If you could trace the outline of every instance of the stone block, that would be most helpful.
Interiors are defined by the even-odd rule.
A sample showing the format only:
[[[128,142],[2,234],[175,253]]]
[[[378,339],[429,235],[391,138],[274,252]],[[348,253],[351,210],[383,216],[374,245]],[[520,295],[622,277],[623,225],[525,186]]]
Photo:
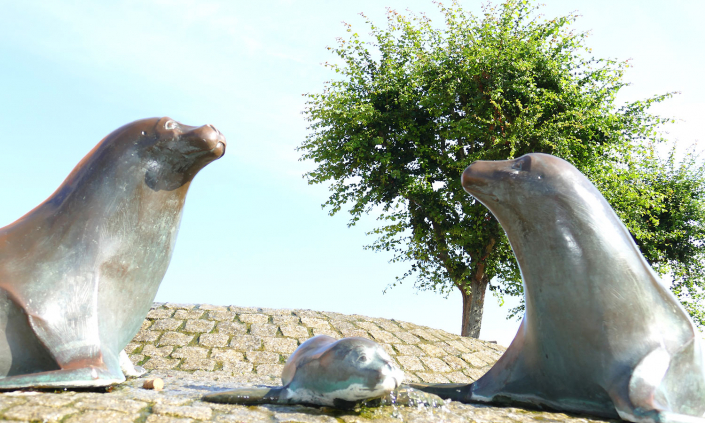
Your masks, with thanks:
[[[463,354],[461,356],[462,359],[473,367],[476,368],[481,368],[489,364],[488,357],[478,352],[477,353]]]
[[[213,348],[211,352],[211,358],[221,362],[244,361],[244,353],[230,349]]]
[[[145,330],[140,330],[133,339],[133,342],[155,342],[163,333],[159,331]]]
[[[447,355],[445,351],[442,349],[434,345],[430,344],[417,344],[417,346],[421,349],[428,355],[434,357],[439,357]]]
[[[236,315],[234,312],[228,311],[211,311],[209,312],[208,313],[208,318],[209,320],[220,321],[225,321],[232,322],[234,319]]]
[[[136,415],[130,415],[120,412],[112,410],[90,410],[77,415],[73,415],[62,422],[67,423],[94,423],[98,422],[121,423],[132,423],[140,416]]]
[[[151,309],[147,314],[147,319],[153,319],[151,320],[159,319],[163,319],[170,318],[174,314],[174,310],[170,309],[163,309],[159,308],[157,309]]]
[[[205,320],[199,319],[197,320],[187,320],[184,331],[189,332],[206,333],[211,331],[215,326],[216,322]]]
[[[173,346],[184,346],[190,343],[194,339],[195,335],[188,335],[177,332],[165,332],[159,340],[158,346],[170,345]]]
[[[247,327],[245,324],[234,322],[222,321],[217,323],[216,327],[216,331],[219,333],[231,335],[243,335],[247,333]]]
[[[111,397],[106,395],[101,395],[93,397],[89,397],[81,399],[73,404],[73,407],[80,409],[103,410],[110,410],[133,414],[139,413],[143,409],[149,405],[148,403],[122,398]]]
[[[371,336],[369,335],[367,331],[360,329],[356,330],[341,330],[342,333],[344,337],[360,337],[364,338],[371,339]]]
[[[196,308],[196,304],[191,304],[171,303],[165,303],[163,307],[176,310],[178,309],[189,310]]]
[[[180,359],[171,359],[160,357],[152,357],[145,363],[141,366],[148,370],[166,370],[173,369],[180,363]]]
[[[285,337],[296,338],[308,338],[309,334],[308,329],[303,326],[297,325],[280,325],[279,328]]]
[[[419,338],[407,332],[403,331],[399,331],[394,333],[395,335],[396,336],[404,342],[408,344],[416,344],[420,342]]]
[[[451,369],[454,370],[460,370],[468,366],[467,365],[462,359],[461,359],[455,356],[444,356],[446,357],[442,357],[443,361],[448,364]]]
[[[425,352],[418,348],[417,346],[401,344],[393,344],[394,347],[401,355],[416,356],[426,355]]]
[[[69,415],[77,413],[77,410],[71,407],[59,408],[44,406],[20,405],[4,411],[4,417],[13,420],[36,421],[44,422],[49,421],[58,421]]]
[[[187,320],[200,319],[202,315],[206,312],[197,308],[192,310],[176,310],[173,317],[175,319]]]
[[[379,330],[370,330],[369,333],[374,339],[376,341],[380,343],[385,343],[389,344],[394,343],[398,343],[401,341],[396,337],[387,331]]]
[[[207,347],[225,347],[227,344],[230,337],[229,335],[222,333],[215,333],[211,334],[201,334],[199,337],[199,345]]]
[[[434,344],[444,350],[447,354],[454,355],[458,355],[463,354],[459,350],[450,345],[446,342],[441,342]]]
[[[451,371],[451,369],[445,362],[438,358],[434,357],[429,357],[423,356],[419,359],[431,370],[435,372],[443,373]]]
[[[257,350],[261,349],[262,345],[262,341],[260,337],[249,335],[241,335],[239,336],[234,336],[230,343],[230,347],[236,350],[243,351],[250,351]]]
[[[440,341],[438,338],[426,330],[422,329],[416,329],[409,331],[413,334],[429,342],[436,342]]]
[[[272,364],[279,363],[280,357],[278,353],[271,352],[267,351],[249,351],[245,353],[247,360],[255,364]]]
[[[153,407],[153,413],[159,415],[190,418],[200,420],[209,420],[212,415],[212,408],[205,406],[178,406],[168,405],[160,403],[156,403]]]
[[[224,361],[223,364],[222,370],[232,372],[235,374],[251,373],[254,367],[252,363],[243,361]]]
[[[260,364],[255,366],[255,372],[260,375],[270,376],[275,377],[281,377],[282,372],[285,365],[277,364]]]
[[[208,349],[197,347],[185,347],[181,348],[177,348],[172,354],[171,352],[171,357],[176,358],[190,359],[199,358],[206,358],[208,354]]]
[[[158,348],[150,344],[148,344],[143,347],[142,354],[151,357],[165,357],[171,354],[174,348],[173,346],[167,346]]]
[[[228,310],[233,312],[237,314],[254,314],[260,312],[261,308],[251,307],[250,307],[228,306]]]
[[[331,329],[330,324],[326,320],[317,318],[305,317],[301,317],[301,321],[304,326],[313,328],[324,329]]]
[[[403,370],[414,371],[421,371],[425,370],[421,362],[418,357],[410,356],[395,356],[396,359]]]
[[[215,305],[207,304],[200,304],[197,309],[208,311],[228,311],[228,307],[224,306]]]
[[[384,330],[391,332],[396,332],[400,330],[400,328],[397,324],[390,320],[385,319],[381,319],[378,321],[376,321],[377,326],[378,325]]]
[[[449,379],[442,375],[434,373],[420,372],[416,372],[416,374],[423,382],[430,383],[450,383]]]
[[[170,318],[155,320],[151,326],[151,330],[170,331],[174,331],[178,328],[183,324],[183,320],[180,320]]]
[[[471,353],[472,351],[471,349],[467,348],[468,347],[459,340],[450,340],[445,342],[447,343],[447,344],[453,347],[461,353]]]
[[[298,316],[288,315],[274,315],[272,318],[274,324],[279,325],[297,325],[300,321],[299,317]]]
[[[309,310],[295,310],[294,309],[293,314],[301,318],[308,318],[321,319],[325,316],[315,311]]]
[[[154,414],[150,414],[145,421],[145,423],[192,423],[194,419],[186,418],[179,418]]]
[[[257,324],[266,324],[269,320],[269,316],[262,314],[239,314],[239,320],[244,323]]]
[[[379,326],[372,322],[366,321],[357,321],[359,322],[355,322],[355,325],[359,327],[368,331],[372,331],[373,330],[377,331],[381,330]]]
[[[284,338],[262,338],[264,345],[264,350],[286,354],[290,354],[294,352],[298,346],[298,341],[294,339]]]
[[[472,379],[474,381],[478,379],[486,373],[484,370],[476,368],[464,368],[462,372]]]
[[[396,355],[396,351],[394,350],[390,344],[381,344],[382,348],[391,356],[392,356]]]
[[[141,343],[134,343],[130,342],[132,343],[128,343],[124,349],[127,354],[131,354],[132,353],[143,345],[139,344]]]
[[[341,335],[329,328],[314,328],[312,329],[314,336],[322,335],[326,335],[331,337],[335,339],[340,339]]]
[[[180,367],[183,370],[197,370],[212,371],[215,367],[216,361],[212,359],[189,357],[184,360]]]
[[[341,331],[347,330],[349,331],[354,330],[358,330],[358,328],[350,322],[342,320],[331,320],[329,323],[337,330],[343,332]]]
[[[276,335],[278,328],[277,326],[270,324],[255,324],[253,323],[250,327],[250,334],[255,336],[268,337],[272,337]]]
[[[475,381],[475,379],[469,377],[461,372],[450,372],[452,373],[447,373],[442,376],[444,376],[448,378],[452,383],[471,383]]]

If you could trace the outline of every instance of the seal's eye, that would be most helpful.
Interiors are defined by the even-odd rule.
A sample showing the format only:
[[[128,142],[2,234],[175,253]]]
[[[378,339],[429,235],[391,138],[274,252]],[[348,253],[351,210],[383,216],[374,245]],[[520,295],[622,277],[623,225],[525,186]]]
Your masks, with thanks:
[[[364,363],[365,361],[366,363],[368,359],[366,355],[361,355],[358,359],[358,361]]]
[[[171,130],[176,128],[176,122],[172,120],[170,120],[166,122],[164,127],[168,130]]]
[[[518,159],[511,165],[511,169],[519,171],[530,171],[531,167],[531,157],[527,156],[522,156],[522,157]]]

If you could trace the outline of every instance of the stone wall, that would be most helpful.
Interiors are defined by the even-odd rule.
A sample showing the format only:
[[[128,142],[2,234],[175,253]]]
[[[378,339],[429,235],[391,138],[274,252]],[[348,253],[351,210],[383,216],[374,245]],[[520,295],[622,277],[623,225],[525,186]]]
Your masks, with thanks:
[[[407,381],[470,383],[485,373],[506,349],[496,344],[451,334],[444,331],[389,319],[306,310],[248,308],[233,306],[155,304],[149,313],[140,331],[126,350],[134,362],[149,370],[177,370],[226,376],[236,375],[250,375],[252,380],[279,385],[281,372],[288,356],[305,340],[315,335],[324,334],[337,338],[355,336],[369,338],[382,345],[407,376]]]

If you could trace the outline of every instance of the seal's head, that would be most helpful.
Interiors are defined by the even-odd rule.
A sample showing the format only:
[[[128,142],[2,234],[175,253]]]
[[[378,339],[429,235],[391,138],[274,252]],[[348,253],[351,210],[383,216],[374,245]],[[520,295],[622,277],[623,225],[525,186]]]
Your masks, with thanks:
[[[309,340],[300,346],[301,354],[294,353],[288,361],[282,376],[282,382],[288,389],[290,398],[295,397],[297,401],[331,405],[335,405],[337,401],[355,402],[382,396],[397,388],[403,379],[403,373],[396,367],[387,353],[380,345],[368,339],[355,337],[341,339],[337,341],[324,335],[320,335]]]
[[[530,153],[513,160],[493,161],[475,161],[462,174],[462,184],[465,190],[485,205],[497,218],[508,233],[512,227],[519,225],[525,230],[527,225],[532,226],[537,222],[544,222],[550,214],[559,219],[568,212],[587,213],[584,204],[596,204],[602,208],[609,207],[590,181],[568,162],[555,156],[539,153]]]
[[[145,175],[145,183],[151,188],[157,190],[172,190],[179,187],[192,180],[196,173],[209,163],[223,156],[226,148],[225,138],[213,125],[206,125],[195,127],[182,124],[168,117],[162,117],[134,122],[128,130],[139,131],[140,141],[142,148],[140,152],[147,161],[147,171]]]

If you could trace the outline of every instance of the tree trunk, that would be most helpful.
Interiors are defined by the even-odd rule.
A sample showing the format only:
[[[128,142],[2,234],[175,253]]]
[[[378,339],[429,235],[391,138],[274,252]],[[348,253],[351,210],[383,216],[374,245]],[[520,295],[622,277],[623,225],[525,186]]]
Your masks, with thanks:
[[[489,282],[485,276],[478,279],[473,278],[471,282],[470,293],[465,292],[465,290],[461,289],[463,304],[463,311],[461,336],[478,338],[480,333],[482,320],[485,296],[487,286]]]

